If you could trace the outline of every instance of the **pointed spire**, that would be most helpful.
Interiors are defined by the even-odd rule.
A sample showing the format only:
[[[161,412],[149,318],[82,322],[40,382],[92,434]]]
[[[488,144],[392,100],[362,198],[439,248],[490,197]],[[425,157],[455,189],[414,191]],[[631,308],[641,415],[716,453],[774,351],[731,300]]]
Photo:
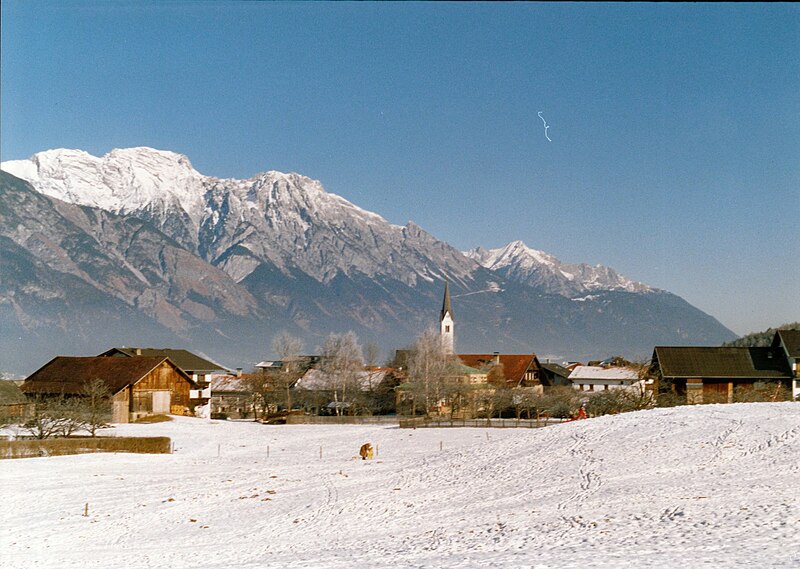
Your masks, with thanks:
[[[446,280],[445,288],[443,305],[440,316],[440,320],[444,318],[445,314],[449,314],[452,319],[454,317],[451,305],[450,295],[449,288],[449,282],[450,281]]]

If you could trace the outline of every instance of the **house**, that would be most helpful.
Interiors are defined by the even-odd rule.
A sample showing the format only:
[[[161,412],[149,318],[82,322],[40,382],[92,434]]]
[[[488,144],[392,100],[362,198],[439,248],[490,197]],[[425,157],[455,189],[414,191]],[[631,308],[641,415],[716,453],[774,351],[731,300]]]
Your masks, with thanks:
[[[686,399],[687,403],[720,402],[733,402],[735,390],[770,389],[775,388],[775,397],[779,395],[779,387],[791,388],[794,378],[785,349],[777,346],[767,347],[665,347],[661,346],[654,349],[651,366],[651,370],[659,384],[659,391],[669,390]]]
[[[184,349],[123,347],[121,348],[111,348],[98,356],[105,357],[165,357],[170,359],[175,365],[186,373],[197,385],[197,389],[193,389],[190,395],[194,405],[206,405],[211,396],[210,384],[214,374],[228,373],[228,370],[209,360]]]
[[[286,361],[274,360],[268,360],[262,361],[256,364],[255,367],[262,370],[267,373],[284,371],[288,364],[292,364],[297,368],[305,371],[320,364],[322,357],[318,355],[298,355],[294,359]]]
[[[772,348],[779,348],[783,350],[793,376],[792,381],[792,398],[796,399],[800,398],[800,330],[777,330],[772,343]]]
[[[254,416],[253,401],[253,396],[246,383],[249,375],[245,374],[238,374],[234,375],[214,375],[210,383],[211,396],[211,414],[212,418],[245,419],[250,418]]]
[[[568,378],[573,388],[579,391],[587,391],[592,392],[619,389],[638,390],[642,392],[645,388],[645,380],[641,379],[637,370],[626,367],[616,367],[588,366],[576,366],[570,373]]]
[[[572,370],[558,364],[548,362],[540,364],[540,381],[543,386],[570,386],[572,385],[569,379],[569,376]]]
[[[15,381],[9,380],[0,380],[0,424],[4,422],[11,423],[19,423],[23,422],[29,417],[30,405],[25,395]]]
[[[318,412],[326,410],[347,409],[348,414],[352,411],[358,412],[360,406],[363,411],[382,413],[394,411],[394,392],[398,382],[393,368],[372,368],[356,372],[349,382],[344,382],[318,368],[313,368],[308,370],[294,383],[293,390],[299,399],[303,401],[306,409]]]
[[[461,354],[457,356],[465,366],[480,370],[487,374],[491,382],[510,388],[542,386],[541,366],[535,354],[501,354],[497,352],[491,354]],[[493,368],[497,371],[492,372]]]
[[[101,379],[110,390],[113,410],[112,422],[123,423],[133,421],[143,416],[158,414],[189,414],[190,390],[198,387],[188,374],[177,366],[168,357],[70,357],[58,356],[29,376],[23,384],[22,390],[26,395],[53,396],[80,396],[87,385],[95,379]]]

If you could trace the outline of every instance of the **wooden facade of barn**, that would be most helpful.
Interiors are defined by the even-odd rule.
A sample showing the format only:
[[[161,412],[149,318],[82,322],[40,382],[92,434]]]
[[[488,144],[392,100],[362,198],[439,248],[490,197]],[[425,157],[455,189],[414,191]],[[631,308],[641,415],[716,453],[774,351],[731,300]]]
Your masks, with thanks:
[[[115,394],[112,399],[114,410],[114,422],[128,422],[123,419],[127,416],[131,421],[147,415],[170,414],[181,415],[188,414],[192,384],[188,377],[182,375],[170,360],[166,359],[135,383],[127,386]]]
[[[11,380],[0,380],[0,422],[6,421],[11,422],[24,422],[30,416],[31,406],[24,394],[17,384]]]
[[[87,385],[97,379],[101,379],[110,392],[113,410],[112,423],[126,423],[148,415],[161,414],[190,414],[190,390],[197,387],[189,376],[166,357],[141,357],[132,358],[92,357],[56,357],[28,377],[21,389],[27,394],[48,397],[80,397]]]

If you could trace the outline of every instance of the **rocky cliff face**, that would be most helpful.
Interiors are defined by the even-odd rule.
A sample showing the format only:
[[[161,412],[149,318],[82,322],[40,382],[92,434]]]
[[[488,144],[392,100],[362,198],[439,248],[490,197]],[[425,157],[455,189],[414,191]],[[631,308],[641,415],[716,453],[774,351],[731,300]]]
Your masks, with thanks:
[[[625,279],[609,268],[564,264],[517,241],[500,250],[462,253],[411,223],[399,227],[324,190],[320,183],[297,174],[266,172],[247,180],[221,179],[199,174],[184,155],[142,148],[113,151],[100,159],[79,151],[47,151],[24,161],[3,162],[0,177],[0,262],[3,266],[0,296],[3,347],[12,349],[26,337],[49,356],[64,351],[58,339],[66,334],[77,353],[99,352],[110,344],[157,343],[188,347],[242,367],[265,356],[271,335],[284,329],[306,337],[309,352],[331,331],[355,330],[364,342],[375,341],[388,351],[405,345],[437,319],[445,278],[450,281],[456,320],[457,351],[519,351],[568,356],[647,353],[655,343],[718,343],[734,336],[719,323],[675,296]],[[103,331],[105,322],[121,324],[114,341]],[[20,362],[41,363],[42,355],[15,356]]]

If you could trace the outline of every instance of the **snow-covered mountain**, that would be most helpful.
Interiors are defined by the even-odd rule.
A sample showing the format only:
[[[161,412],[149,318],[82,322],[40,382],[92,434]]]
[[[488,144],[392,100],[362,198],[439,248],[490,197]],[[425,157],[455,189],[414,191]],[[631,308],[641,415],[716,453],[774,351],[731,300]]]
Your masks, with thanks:
[[[408,345],[421,331],[437,322],[445,280],[449,280],[456,317],[456,349],[464,351],[535,352],[576,358],[615,355],[642,356],[656,344],[719,343],[735,337],[726,327],[676,296],[625,279],[611,269],[559,263],[555,258],[515,242],[502,250],[463,253],[412,223],[400,227],[325,190],[319,182],[295,173],[268,171],[245,180],[215,178],[198,173],[184,155],[145,148],[114,150],[100,158],[75,150],[52,150],[0,165],[0,317],[0,350],[29,370],[38,352],[98,353],[113,343],[159,344],[186,347],[241,366],[265,358],[270,336],[284,329],[306,338],[308,351],[316,348],[328,332],[354,330],[364,342],[376,342],[388,351]]]
[[[464,254],[490,270],[495,271],[512,280],[534,286],[545,292],[575,298],[600,291],[624,291],[634,293],[652,292],[656,290],[643,283],[633,281],[624,277],[611,268],[600,265],[576,264],[564,263],[550,254],[530,248],[520,240],[512,242],[501,248],[487,250],[479,247]]]
[[[474,271],[475,265],[453,248],[430,238],[412,223],[405,227],[391,224],[378,215],[364,210],[337,195],[325,191],[319,182],[298,174],[269,171],[245,180],[216,178],[198,173],[184,155],[141,147],[113,151],[100,158],[75,150],[51,150],[39,153],[27,160],[2,162],[2,169],[28,182],[41,193],[69,203],[94,207],[118,214],[134,215],[152,222],[156,227],[239,281],[245,278],[264,262],[274,265],[287,275],[295,268],[321,283],[329,282],[339,274],[349,275],[358,273],[372,278],[381,272],[412,286],[419,277],[430,282],[444,278],[465,279]]]

